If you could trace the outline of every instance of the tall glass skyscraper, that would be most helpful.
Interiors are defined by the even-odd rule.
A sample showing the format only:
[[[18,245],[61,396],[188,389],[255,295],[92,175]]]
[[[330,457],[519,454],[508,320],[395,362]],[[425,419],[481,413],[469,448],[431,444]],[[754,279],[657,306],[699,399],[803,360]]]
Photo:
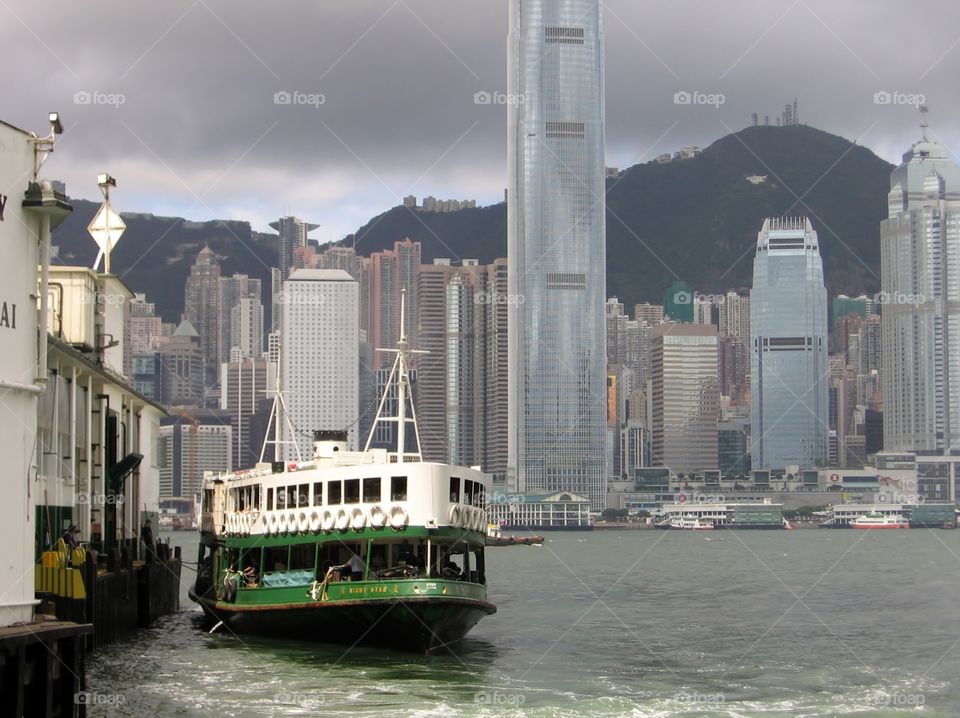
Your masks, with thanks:
[[[508,139],[509,165],[508,213],[509,331],[509,433],[508,488],[532,494],[564,490],[587,496],[596,510],[604,507],[606,475],[605,444],[606,357],[605,352],[605,207],[603,46],[599,0],[510,0]]]
[[[780,469],[795,465],[801,468],[811,468],[826,462],[828,442],[828,390],[827,299],[817,234],[807,218],[775,218],[766,220],[758,237],[754,264],[753,285],[750,297],[751,325],[752,462],[754,469]]]
[[[884,407],[884,449],[899,451],[945,451],[960,447],[960,169],[943,146],[924,138],[903,155],[903,162],[891,175],[888,218],[881,223],[881,342]]]

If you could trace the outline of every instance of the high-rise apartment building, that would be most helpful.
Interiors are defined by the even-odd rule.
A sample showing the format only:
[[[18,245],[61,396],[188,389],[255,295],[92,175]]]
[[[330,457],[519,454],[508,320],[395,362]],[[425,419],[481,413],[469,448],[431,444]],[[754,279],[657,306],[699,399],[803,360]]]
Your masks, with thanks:
[[[268,364],[265,358],[248,358],[221,364],[221,386],[220,409],[229,413],[233,439],[232,446],[232,462],[235,469],[251,468],[259,460],[261,445],[252,441],[251,434],[251,420],[267,396],[268,380]]]
[[[177,328],[173,335],[163,342],[159,354],[161,369],[162,403],[172,406],[204,406],[204,360],[201,339],[189,320],[184,320]]]
[[[508,93],[525,101],[511,104],[508,113],[508,243],[510,318],[509,486],[522,492],[544,494],[563,489],[589,497],[595,511],[605,507],[606,475],[605,368],[604,310],[605,298],[605,202],[603,41],[599,0],[511,0],[508,47]]]
[[[482,267],[472,260],[464,260],[460,267],[444,262],[420,267],[417,290],[419,299],[417,320],[422,348],[430,353],[417,357],[416,401],[424,459],[478,466],[502,479],[506,469],[506,394],[507,390],[506,341],[506,263],[502,259]]]
[[[283,285],[283,331],[280,355],[282,387],[287,394],[285,399],[295,435],[291,436],[287,427],[283,426],[283,441],[296,441],[303,459],[312,456],[312,439],[314,430],[348,430],[348,446],[353,450],[358,448],[357,425],[359,407],[358,374],[359,323],[358,318],[359,285],[346,271],[339,270],[300,269],[294,271]],[[286,461],[297,457],[292,444],[285,443],[280,452]]]
[[[257,278],[251,278],[244,274],[235,274],[230,277],[221,277],[218,284],[220,313],[219,324],[220,363],[231,361],[232,350],[236,347],[240,347],[239,355],[244,358],[260,356],[263,350],[263,314],[261,281]],[[238,314],[233,313],[243,300],[248,300]]]
[[[270,227],[278,231],[278,266],[281,281],[285,281],[289,277],[294,264],[294,251],[299,247],[306,246],[308,233],[321,225],[308,223],[295,216],[287,216],[270,223]]]
[[[888,218],[881,223],[881,254],[883,390],[884,401],[883,422],[884,449],[896,451],[946,452],[960,447],[960,252],[960,169],[944,146],[924,138],[903,155],[902,164],[891,173]]]
[[[751,375],[752,465],[754,469],[781,469],[788,467],[813,468],[827,461],[828,393],[827,299],[817,234],[807,218],[773,218],[766,220],[758,236],[750,301],[751,321]]]
[[[693,324],[663,324],[654,329],[652,359],[652,377],[651,458],[654,466],[666,466],[678,473],[700,472],[718,468],[718,424],[720,417],[720,401],[718,371],[718,335],[714,326]]]
[[[219,292],[220,268],[218,259],[209,246],[205,246],[199,253],[187,279],[185,289],[184,318],[190,322],[199,336],[201,348],[205,364],[205,377],[208,384],[215,384],[220,360],[220,315]]]
[[[228,416],[222,412],[196,411],[181,415],[172,415],[161,420],[158,451],[160,457],[159,480],[159,494],[161,506],[175,509],[184,513],[193,513],[195,502],[199,501],[204,471],[211,471],[219,473],[232,471],[232,432]]]

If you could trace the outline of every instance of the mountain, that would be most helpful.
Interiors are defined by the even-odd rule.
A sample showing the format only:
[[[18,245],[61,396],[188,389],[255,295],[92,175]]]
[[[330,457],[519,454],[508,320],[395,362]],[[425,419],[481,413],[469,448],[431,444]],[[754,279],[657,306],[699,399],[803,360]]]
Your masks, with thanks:
[[[661,164],[654,162],[636,165],[607,180],[607,294],[618,296],[628,307],[639,301],[661,302],[668,286],[677,278],[703,293],[752,285],[753,247],[765,217],[808,214],[818,232],[829,293],[873,293],[879,289],[879,225],[887,212],[887,194],[892,166],[866,149],[840,137],[806,126],[775,127],[753,126],[720,139],[694,158]],[[502,204],[439,215],[397,206],[370,221],[356,233],[357,250],[365,253],[391,247],[394,240],[406,236],[421,242],[425,263],[436,257],[477,258],[483,263],[506,254],[506,206]]]
[[[840,137],[806,126],[750,127],[720,139],[694,158],[663,163],[650,162],[634,166],[607,180],[607,257],[608,295],[617,295],[628,307],[639,301],[661,302],[668,286],[677,278],[699,291],[709,293],[751,285],[753,248],[764,217],[808,214],[819,235],[829,293],[873,293],[879,289],[879,224],[886,215],[891,166],[867,149]],[[112,256],[112,267],[136,291],[145,292],[169,322],[177,320],[182,309],[185,279],[198,251],[208,243],[222,260],[222,274],[241,272],[263,279],[265,299],[269,291],[269,268],[276,263],[275,236],[255,233],[247,222],[217,220],[201,223],[143,214],[123,214],[129,228]],[[424,263],[438,257],[473,258],[485,263],[506,255],[506,205],[499,204],[447,213],[434,213],[398,206],[375,217],[342,244],[354,242],[361,255],[391,247],[394,241],[407,237],[421,242]],[[62,262],[91,265],[97,249],[85,230],[98,205],[75,199],[73,215],[53,233]]]

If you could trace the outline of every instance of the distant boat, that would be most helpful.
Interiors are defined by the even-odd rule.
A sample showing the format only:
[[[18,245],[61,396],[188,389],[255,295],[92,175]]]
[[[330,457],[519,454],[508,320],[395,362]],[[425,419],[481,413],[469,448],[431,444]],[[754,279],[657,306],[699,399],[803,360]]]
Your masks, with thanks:
[[[714,530],[714,525],[706,521],[702,521],[698,518],[690,518],[680,517],[671,519],[669,528],[673,529],[698,531],[703,530]]]
[[[850,524],[852,528],[859,529],[906,529],[910,528],[908,521],[902,517],[898,516],[886,515],[871,512],[856,518]]]

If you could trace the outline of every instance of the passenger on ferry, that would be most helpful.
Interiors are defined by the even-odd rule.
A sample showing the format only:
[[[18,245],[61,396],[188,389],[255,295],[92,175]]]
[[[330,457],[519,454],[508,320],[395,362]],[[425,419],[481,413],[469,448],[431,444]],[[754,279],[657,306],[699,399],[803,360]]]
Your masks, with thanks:
[[[359,581],[363,579],[363,574],[365,565],[362,559],[355,553],[351,551],[351,555],[346,564],[344,564],[341,568],[346,569],[350,572],[351,580],[355,581]]]

